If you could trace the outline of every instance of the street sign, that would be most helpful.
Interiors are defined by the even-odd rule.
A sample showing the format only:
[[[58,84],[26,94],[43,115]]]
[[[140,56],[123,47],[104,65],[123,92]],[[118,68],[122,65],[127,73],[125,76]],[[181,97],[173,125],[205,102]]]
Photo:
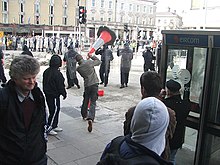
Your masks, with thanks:
[[[1,39],[4,35],[4,32],[2,31],[0,31],[0,37]]]

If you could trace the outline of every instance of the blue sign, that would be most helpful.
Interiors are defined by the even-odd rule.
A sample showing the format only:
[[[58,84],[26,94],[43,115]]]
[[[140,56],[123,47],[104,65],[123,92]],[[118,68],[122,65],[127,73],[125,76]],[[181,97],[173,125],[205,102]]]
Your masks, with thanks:
[[[166,38],[164,39],[166,39],[165,43],[168,45],[173,45],[190,46],[207,47],[208,47],[208,35],[197,35],[181,34],[166,34]]]
[[[214,36],[214,47],[220,47],[220,36]]]

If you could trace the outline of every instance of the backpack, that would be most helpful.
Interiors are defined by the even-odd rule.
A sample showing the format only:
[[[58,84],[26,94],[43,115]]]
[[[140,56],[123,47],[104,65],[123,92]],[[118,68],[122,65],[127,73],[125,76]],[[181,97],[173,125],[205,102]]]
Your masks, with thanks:
[[[172,163],[167,162],[164,160],[162,158],[152,151],[141,145],[132,141],[124,136],[119,136],[112,140],[112,141],[109,148],[107,153],[104,158],[97,163],[97,165],[172,165]],[[134,146],[136,148],[142,152],[136,153],[128,158],[122,158],[120,155],[120,148],[121,144],[125,141],[130,145]]]

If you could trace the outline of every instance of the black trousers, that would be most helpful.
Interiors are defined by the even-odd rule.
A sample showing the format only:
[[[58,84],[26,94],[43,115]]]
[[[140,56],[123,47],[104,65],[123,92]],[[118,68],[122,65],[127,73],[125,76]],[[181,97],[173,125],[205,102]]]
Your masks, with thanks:
[[[103,61],[100,66],[99,73],[101,82],[103,82],[106,86],[108,84],[108,80],[110,69],[109,65],[111,64],[109,64],[107,67],[106,65]]]
[[[129,72],[127,73],[128,72],[124,73],[126,72],[121,72],[120,76],[121,74],[121,85],[127,85],[128,84],[129,76]]]
[[[59,97],[54,97],[46,95],[45,95],[46,97],[46,101],[48,106],[49,112],[48,122],[48,126],[51,126],[52,128],[52,129],[57,127],[58,126],[58,122],[60,109],[60,97],[58,96]]]

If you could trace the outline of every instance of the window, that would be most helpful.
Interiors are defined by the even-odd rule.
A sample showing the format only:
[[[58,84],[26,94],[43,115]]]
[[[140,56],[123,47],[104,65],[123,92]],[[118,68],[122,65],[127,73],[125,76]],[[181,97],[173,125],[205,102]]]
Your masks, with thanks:
[[[93,22],[95,20],[93,16],[91,19]]]
[[[67,17],[63,17],[63,24],[66,25],[67,25]]]
[[[36,16],[35,19],[36,24],[39,24],[39,16]]]
[[[137,6],[137,12],[141,11],[140,10],[140,6],[138,4]]]
[[[153,7],[151,5],[149,13],[153,13]]]
[[[145,5],[144,7],[144,13],[148,12],[147,11],[147,7]]]
[[[113,8],[112,7],[112,1],[109,1],[109,9]]]
[[[3,19],[3,23],[8,23],[8,14],[3,13],[2,15]]]
[[[40,6],[38,2],[36,5],[35,3],[35,14],[39,14],[40,12]]]
[[[23,3],[20,3],[20,12],[24,12],[24,7]]]
[[[92,7],[95,7],[95,0],[92,0]]]
[[[108,22],[111,22],[111,18],[108,18]]]
[[[53,15],[54,14],[54,10],[53,12],[54,8],[53,5],[50,5],[50,10],[49,8],[50,12],[49,11],[50,15]]]
[[[7,12],[8,10],[8,2],[4,1],[3,2],[3,12]]]
[[[19,21],[22,25],[24,22],[24,15],[20,15]]]
[[[103,17],[99,20],[104,21]]]
[[[132,4],[129,4],[129,11],[132,11]]]
[[[121,3],[121,10],[125,9],[124,8],[124,3]]]
[[[104,6],[104,0],[101,0],[101,8],[105,7]]]
[[[49,17],[49,25],[53,25],[53,17]]]
[[[63,9],[63,16],[67,16],[67,8],[66,5]]]

